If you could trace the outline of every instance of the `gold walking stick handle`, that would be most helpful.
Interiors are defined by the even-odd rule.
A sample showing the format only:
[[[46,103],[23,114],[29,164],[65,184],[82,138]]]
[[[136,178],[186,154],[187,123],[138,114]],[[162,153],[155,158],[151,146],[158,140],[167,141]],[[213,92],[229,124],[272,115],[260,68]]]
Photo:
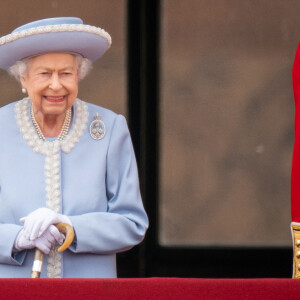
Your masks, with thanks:
[[[66,237],[63,244],[59,247],[57,251],[61,252],[67,249],[71,244],[74,238],[74,232],[73,227],[68,224],[64,223],[59,223],[55,225],[58,229],[58,230],[66,235]],[[42,270],[43,262],[43,258],[44,254],[40,249],[36,249],[35,252],[34,258],[31,275],[31,278],[40,278],[40,275]]]

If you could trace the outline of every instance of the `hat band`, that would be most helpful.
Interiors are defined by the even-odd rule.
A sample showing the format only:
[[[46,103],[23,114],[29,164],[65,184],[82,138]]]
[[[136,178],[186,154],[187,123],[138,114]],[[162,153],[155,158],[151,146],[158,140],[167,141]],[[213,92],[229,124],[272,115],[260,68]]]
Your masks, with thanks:
[[[60,25],[53,25],[41,26],[24,30],[18,32],[14,32],[0,38],[0,46],[10,42],[12,42],[21,38],[27,37],[33,35],[48,33],[65,32],[75,32],[73,31],[90,33],[98,35],[106,39],[108,43],[108,49],[111,45],[111,38],[109,34],[104,30],[101,28],[89,25],[79,24],[62,24]]]

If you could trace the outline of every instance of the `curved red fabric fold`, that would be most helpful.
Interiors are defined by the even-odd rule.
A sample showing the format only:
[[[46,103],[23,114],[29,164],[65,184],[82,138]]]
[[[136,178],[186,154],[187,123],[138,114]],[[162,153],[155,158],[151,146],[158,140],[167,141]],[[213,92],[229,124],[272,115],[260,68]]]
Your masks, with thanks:
[[[299,109],[300,101],[300,42],[299,44],[296,53],[292,72],[293,84],[294,95],[295,105],[295,136],[294,141],[293,160],[292,164],[291,185],[291,204],[292,222],[300,222],[300,113]]]

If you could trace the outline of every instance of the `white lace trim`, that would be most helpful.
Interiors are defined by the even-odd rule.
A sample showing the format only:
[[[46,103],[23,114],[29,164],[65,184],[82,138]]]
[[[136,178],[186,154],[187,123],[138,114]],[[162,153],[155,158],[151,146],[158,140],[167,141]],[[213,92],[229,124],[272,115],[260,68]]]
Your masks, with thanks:
[[[78,99],[75,100],[75,117],[72,128],[66,136],[65,140],[59,141],[58,140],[52,141],[43,141],[38,135],[31,120],[30,113],[31,100],[27,97],[16,103],[15,108],[15,113],[16,119],[23,137],[34,151],[45,155],[45,163],[44,167],[45,171],[46,193],[46,206],[58,213],[61,211],[60,182],[60,150],[66,153],[70,152],[83,134],[87,126],[88,118],[88,108],[85,102]],[[53,247],[50,252],[48,260],[47,275],[50,278],[56,278],[61,276],[61,256],[57,251],[57,247]]]
[[[70,32],[74,31],[92,33],[100,36],[104,38],[108,41],[109,47],[111,46],[112,40],[111,42],[111,37],[106,31],[101,28],[89,25],[79,24],[63,24],[59,25],[54,25],[40,26],[35,28],[31,28],[24,30],[11,33],[0,38],[0,45],[2,45],[16,40],[25,37],[33,35],[46,33],[63,32]]]

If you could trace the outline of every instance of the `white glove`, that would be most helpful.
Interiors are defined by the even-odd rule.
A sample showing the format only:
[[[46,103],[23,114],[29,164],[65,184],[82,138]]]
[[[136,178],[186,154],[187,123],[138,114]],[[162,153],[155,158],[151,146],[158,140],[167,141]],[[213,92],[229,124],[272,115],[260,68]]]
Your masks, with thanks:
[[[51,224],[56,224],[61,222],[66,223],[72,226],[73,226],[71,220],[67,216],[57,213],[52,210],[48,208],[39,208],[31,213],[27,216],[20,219],[20,222],[24,223],[24,233],[26,238],[30,240],[34,240],[37,238],[42,236],[43,234]]]
[[[39,249],[45,254],[49,254],[52,245],[54,245],[57,243],[61,245],[63,243],[65,236],[61,233],[58,230],[54,225],[50,225],[42,236],[34,240],[30,240],[25,237],[25,230],[23,229],[20,231],[17,237],[15,242],[14,247],[17,251],[20,251],[26,249],[38,248]]]

